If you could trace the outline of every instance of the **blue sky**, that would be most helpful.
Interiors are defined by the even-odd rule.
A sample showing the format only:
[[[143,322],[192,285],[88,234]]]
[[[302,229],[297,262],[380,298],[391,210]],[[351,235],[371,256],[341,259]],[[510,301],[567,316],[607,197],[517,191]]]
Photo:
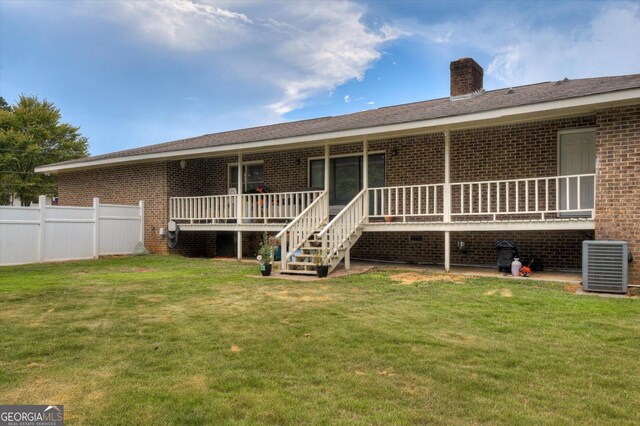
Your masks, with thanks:
[[[36,95],[54,102],[61,109],[64,120],[78,126],[89,139],[92,155],[214,132],[285,121],[355,112],[372,108],[449,96],[449,61],[471,55],[485,68],[485,89],[490,89],[559,79],[640,73],[640,2],[520,2],[356,1],[314,2],[170,1],[74,1],[0,0],[0,95],[12,103],[21,94]]]

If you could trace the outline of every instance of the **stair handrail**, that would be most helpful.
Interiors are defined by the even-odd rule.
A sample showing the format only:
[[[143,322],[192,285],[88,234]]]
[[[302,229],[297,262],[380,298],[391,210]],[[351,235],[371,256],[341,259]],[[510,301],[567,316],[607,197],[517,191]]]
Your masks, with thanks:
[[[277,234],[275,238],[279,238],[281,242],[281,270],[285,270],[288,260],[304,243],[328,217],[328,192],[325,190],[310,204],[291,222]]]
[[[330,262],[333,255],[335,255],[342,245],[357,229],[365,220],[369,213],[366,211],[365,194],[368,194],[368,189],[363,189],[318,233],[317,237],[322,239],[323,252],[328,258]]]

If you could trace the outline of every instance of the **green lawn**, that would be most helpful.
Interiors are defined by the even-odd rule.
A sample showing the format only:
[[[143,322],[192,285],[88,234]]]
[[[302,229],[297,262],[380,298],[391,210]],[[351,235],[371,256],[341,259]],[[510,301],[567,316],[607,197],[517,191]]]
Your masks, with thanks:
[[[257,265],[175,257],[148,256],[0,268],[0,404],[63,403],[68,424],[341,423],[418,423],[601,424],[640,423],[640,300],[577,296],[565,292],[562,285],[483,278],[439,280],[424,274],[425,282],[404,283],[392,278],[398,271],[375,271],[362,275],[310,282],[256,279]]]

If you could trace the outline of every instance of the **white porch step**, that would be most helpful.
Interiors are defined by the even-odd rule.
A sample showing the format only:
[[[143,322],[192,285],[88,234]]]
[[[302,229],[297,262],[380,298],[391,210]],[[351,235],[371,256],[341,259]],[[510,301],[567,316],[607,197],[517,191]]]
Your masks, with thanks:
[[[315,267],[315,265],[313,262],[297,261],[291,261],[286,263],[288,264],[286,265],[295,266],[307,266],[311,267],[311,266]]]
[[[309,270],[284,270],[280,272],[281,274],[298,275],[317,275],[316,271],[314,269],[313,271]]]

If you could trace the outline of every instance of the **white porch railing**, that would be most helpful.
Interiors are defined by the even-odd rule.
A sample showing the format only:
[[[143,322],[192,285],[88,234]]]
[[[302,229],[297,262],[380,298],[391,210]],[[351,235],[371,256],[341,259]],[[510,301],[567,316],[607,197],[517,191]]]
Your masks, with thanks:
[[[385,217],[401,218],[403,222],[422,218],[441,221],[447,221],[447,211],[453,219],[467,217],[486,220],[509,220],[509,218],[533,218],[537,216],[544,221],[550,213],[556,217],[576,217],[595,218],[595,174],[574,175],[519,179],[450,183],[449,197],[445,196],[445,184],[422,185],[370,188],[369,195],[370,208],[368,217],[373,219]]]
[[[170,219],[178,221],[227,220],[236,219],[237,201],[236,195],[222,195],[218,196],[180,197],[172,197],[170,200]]]
[[[294,192],[256,194],[241,194],[241,212],[240,219],[247,221],[290,220],[295,218],[317,198],[321,195],[323,191],[300,191]],[[196,222],[209,221],[215,222],[237,220],[237,199],[238,195],[217,195],[215,196],[175,197],[170,198],[170,215],[172,220]]]
[[[352,200],[348,205],[329,222],[318,234],[318,239],[322,239],[322,244],[323,254],[327,256],[329,260],[330,271],[334,269],[344,256],[340,256],[339,251],[345,249],[345,245],[349,243],[351,237],[357,234],[359,227],[363,224],[366,219],[368,214],[366,201],[368,192],[367,189],[362,189]]]
[[[444,184],[432,184],[424,185],[370,188],[369,191],[370,208],[369,217],[378,218],[386,216],[401,217],[405,222],[407,217],[430,216],[439,216],[443,215],[444,202]]]
[[[418,221],[422,218],[432,221],[446,221],[449,216],[453,220],[464,218],[495,221],[500,220],[538,218],[542,220],[553,218],[574,217],[595,218],[595,174],[574,175],[534,178],[450,183],[448,194],[444,184],[415,185],[374,188],[362,191],[336,217],[343,221],[347,220],[348,210],[356,200],[362,199],[362,205],[368,204],[367,212],[362,212],[364,219],[379,219],[389,216],[404,221]],[[310,222],[303,222],[304,212],[320,198],[328,205],[328,197],[324,191],[303,191],[263,194],[241,194],[241,220],[245,221],[294,220],[298,217],[296,232],[307,233]],[[214,222],[237,221],[237,195],[220,195],[222,196],[172,197],[170,201],[170,215],[172,220],[196,222]],[[313,211],[314,220],[327,218],[328,212]],[[292,240],[288,246],[290,251],[297,247],[300,241]]]
[[[290,192],[276,193],[254,194],[245,194],[241,195],[243,208],[242,219],[255,220],[280,219],[293,219],[300,215],[313,201],[321,195],[323,191],[305,191],[303,192]]]
[[[327,191],[322,191],[299,215],[280,232],[276,236],[281,242],[281,270],[285,270],[288,262],[291,257],[320,226],[328,220],[329,210],[328,195]]]
[[[584,174],[538,178],[451,183],[451,213],[452,217],[475,216],[488,216],[495,221],[498,216],[539,216],[542,220],[547,219],[547,214],[554,214],[558,216],[580,216],[594,218],[595,208],[595,174]]]

